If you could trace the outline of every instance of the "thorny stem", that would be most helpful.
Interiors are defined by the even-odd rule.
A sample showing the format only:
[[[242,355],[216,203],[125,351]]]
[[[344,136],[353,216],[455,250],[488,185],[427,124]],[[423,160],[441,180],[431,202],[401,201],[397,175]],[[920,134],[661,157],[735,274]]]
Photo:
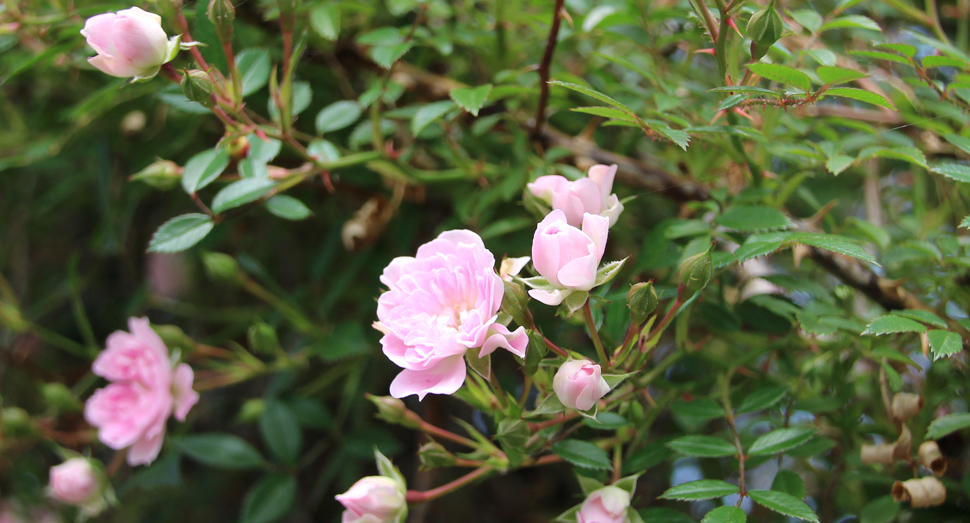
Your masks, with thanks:
[[[470,439],[464,437],[431,424],[418,417],[420,421],[419,430],[442,439],[448,440],[470,448],[478,448],[478,444]]]
[[[548,84],[551,64],[557,42],[558,35],[562,14],[564,7],[564,0],[556,0],[554,8],[553,18],[544,53],[538,69],[540,77],[540,95],[535,120],[535,125],[532,132],[532,139],[535,140],[540,136],[545,120],[545,114],[548,98],[549,88]]]
[[[484,466],[473,471],[453,481],[427,491],[420,491],[408,490],[406,494],[406,500],[409,505],[417,505],[437,498],[454,491],[494,471],[490,466]]]
[[[609,368],[611,364],[610,360],[606,355],[597,329],[594,322],[590,306],[590,302],[588,298],[583,306],[584,317],[588,328],[601,365],[605,368]]]

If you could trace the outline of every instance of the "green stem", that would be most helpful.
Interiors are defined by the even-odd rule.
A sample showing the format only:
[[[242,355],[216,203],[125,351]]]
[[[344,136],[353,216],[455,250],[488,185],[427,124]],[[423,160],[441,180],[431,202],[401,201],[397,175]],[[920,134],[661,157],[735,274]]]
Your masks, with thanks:
[[[232,95],[233,106],[236,111],[241,110],[242,96],[242,82],[241,75],[236,64],[233,50],[230,42],[222,42],[223,48],[231,78],[233,90]]]
[[[600,364],[606,369],[610,367],[611,363],[604,351],[603,345],[593,319],[589,299],[587,299],[583,306],[583,311],[587,326],[599,359]]]

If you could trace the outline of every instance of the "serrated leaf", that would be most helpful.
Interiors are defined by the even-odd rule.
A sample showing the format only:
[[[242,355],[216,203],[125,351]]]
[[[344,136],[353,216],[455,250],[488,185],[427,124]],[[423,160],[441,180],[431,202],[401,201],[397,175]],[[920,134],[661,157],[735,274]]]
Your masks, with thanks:
[[[227,469],[251,469],[263,467],[264,462],[262,455],[251,445],[243,439],[231,434],[217,433],[201,433],[171,439],[176,448],[196,461],[212,467]]]
[[[302,445],[302,431],[298,419],[288,405],[276,399],[270,399],[265,402],[265,407],[259,421],[259,427],[263,438],[273,455],[285,463],[294,463],[299,456]]]
[[[262,478],[247,494],[243,502],[241,514],[241,523],[270,523],[280,519],[288,514],[296,497],[297,481],[293,476],[278,474],[271,474]]]
[[[611,412],[598,412],[595,418],[584,417],[582,422],[585,426],[599,430],[613,430],[632,425],[629,421],[621,415]]]
[[[829,158],[826,163],[826,168],[834,175],[838,175],[853,164],[856,158],[841,154],[836,154]]]
[[[745,205],[737,205],[730,208],[720,216],[715,219],[715,223],[731,229],[742,231],[760,231],[778,229],[786,229],[794,226],[793,222],[782,212],[777,209],[765,206]]]
[[[697,523],[694,519],[684,513],[665,507],[652,507],[637,510],[638,514],[644,522],[653,523]]]
[[[640,473],[645,471],[661,463],[671,457],[670,451],[662,441],[656,441],[649,444],[624,460],[622,472],[625,474]]]
[[[929,311],[920,309],[907,309],[905,310],[901,310],[893,311],[892,314],[909,318],[944,329],[948,328],[945,321],[935,314]]]
[[[452,90],[449,95],[458,105],[476,117],[486,101],[492,89],[492,83],[476,87],[460,88]]]
[[[265,206],[269,212],[278,217],[289,220],[302,220],[310,216],[312,213],[308,207],[299,200],[290,196],[284,195],[276,195],[266,201]]]
[[[747,99],[746,95],[742,93],[738,93],[728,97],[719,104],[716,110],[719,111],[729,109],[736,106],[743,101]]]
[[[249,48],[242,51],[236,57],[236,62],[242,81],[241,91],[244,97],[256,92],[266,85],[269,79],[272,66],[268,49]]]
[[[570,111],[594,115],[612,119],[633,122],[634,120],[632,116],[618,109],[607,107],[594,106],[590,107],[571,108]]]
[[[411,122],[411,131],[414,136],[419,135],[422,130],[428,125],[442,116],[456,106],[453,101],[440,101],[425,105],[416,112]]]
[[[890,365],[885,361],[880,361],[880,364],[887,378],[890,388],[894,392],[899,392],[902,387],[902,378],[898,372]]]
[[[907,44],[889,43],[884,44],[877,44],[876,47],[882,49],[887,49],[896,52],[905,56],[908,58],[913,58],[917,54],[917,50],[914,46]]]
[[[823,97],[832,96],[847,98],[872,104],[887,108],[892,110],[896,110],[895,106],[888,99],[881,95],[872,92],[856,88],[841,87],[829,89],[823,93]]]
[[[191,247],[203,239],[214,227],[214,223],[208,215],[194,213],[182,215],[171,219],[160,226],[153,236],[148,247],[148,252],[171,253],[183,251]]]
[[[787,456],[798,458],[806,458],[821,454],[836,446],[836,444],[832,439],[823,437],[816,437],[804,444],[786,451]]]
[[[970,215],[968,215],[962,220],[960,225],[958,226],[961,228],[970,228]]]
[[[230,162],[228,151],[221,149],[212,149],[204,151],[195,155],[186,162],[182,177],[182,185],[185,192],[191,195],[195,193],[211,183],[220,176]]]
[[[885,60],[907,65],[911,65],[908,59],[895,54],[879,51],[857,50],[859,51],[849,51],[848,54],[856,56],[860,56],[877,60]]]
[[[609,282],[615,277],[622,268],[628,258],[624,258],[624,259],[606,263],[601,266],[597,271],[594,286],[599,286]]]
[[[937,440],[957,431],[970,428],[970,413],[959,413],[955,414],[950,414],[934,420],[927,429],[926,439],[931,440]]]
[[[970,166],[957,163],[943,163],[934,165],[930,169],[931,172],[942,175],[959,182],[970,183]]]
[[[359,103],[355,101],[343,100],[334,103],[324,108],[317,114],[315,122],[317,132],[321,134],[338,130],[348,127],[358,120],[362,113],[362,109]]]
[[[687,148],[690,142],[690,136],[686,131],[673,129],[661,122],[645,121],[641,120],[646,126],[668,140],[674,143],[682,149],[686,151]]]
[[[746,513],[740,508],[732,506],[722,506],[713,509],[705,515],[701,522],[702,523],[746,523]]]
[[[630,372],[632,373],[616,374],[602,374],[602,378],[606,381],[609,386],[611,390],[615,389],[617,386],[629,377],[634,375],[638,372]]]
[[[748,67],[752,72],[770,80],[786,85],[790,85],[807,93],[811,91],[811,80],[806,74],[794,68],[777,64],[760,63],[748,64]]]
[[[805,502],[786,493],[768,490],[750,490],[747,494],[754,502],[778,513],[813,523],[819,523],[818,517],[810,507]]]
[[[829,30],[838,29],[854,28],[871,30],[881,32],[881,29],[875,21],[865,16],[857,15],[846,15],[834,19],[822,25],[819,32],[824,32]]]
[[[800,25],[812,33],[816,33],[823,23],[822,17],[813,9],[801,9],[797,10],[789,11],[790,16]]]
[[[804,499],[807,494],[803,479],[796,472],[789,470],[779,470],[772,483],[771,490],[786,493],[798,499]]]
[[[379,65],[385,69],[390,69],[393,65],[397,61],[412,48],[413,44],[411,41],[393,45],[381,45],[373,47],[370,51],[370,57]]]
[[[876,498],[863,507],[859,513],[859,523],[891,523],[895,520],[900,508],[900,503],[896,502],[891,495]]]
[[[816,73],[822,82],[827,85],[844,83],[868,77],[868,74],[858,71],[835,66],[821,66],[816,69]]]
[[[932,56],[927,56],[923,58],[921,63],[923,68],[945,67],[966,68],[970,65],[957,59],[945,56],[938,56],[934,55]]]
[[[225,187],[217,193],[212,202],[212,211],[218,214],[230,209],[258,200],[276,186],[275,182],[271,180],[258,178],[249,178],[239,180]]]
[[[770,89],[754,86],[723,86],[707,90],[710,92],[731,92],[755,94],[777,97],[779,93]]]
[[[319,4],[310,12],[310,25],[319,35],[328,40],[334,41],[338,38],[341,22],[339,4],[328,2]]]
[[[674,440],[667,443],[668,447],[676,451],[689,456],[706,457],[722,457],[731,456],[737,454],[737,448],[732,444],[720,438],[702,435],[687,435]]]
[[[551,85],[557,85],[586,95],[597,99],[623,111],[630,114],[636,114],[623,104],[608,96],[593,89],[576,84],[554,80],[547,82]]]
[[[755,234],[748,237],[745,242],[733,253],[739,263],[746,261],[746,260],[769,254],[781,248],[784,242],[784,238],[777,234],[769,234],[761,235]]]
[[[814,436],[816,432],[814,429],[803,427],[795,427],[791,428],[784,428],[778,429],[758,437],[748,450],[748,455],[762,455],[779,453],[802,444],[806,442]]]
[[[945,139],[955,146],[962,150],[962,151],[970,155],[970,138],[969,138],[954,134],[946,134]]]
[[[963,342],[962,338],[958,333],[941,330],[930,330],[927,335],[929,340],[930,347],[934,355],[934,361],[946,357],[959,353],[963,347]]]
[[[740,492],[738,486],[722,480],[704,479],[685,483],[671,487],[659,497],[663,499],[672,499],[684,501],[692,501],[719,498]]]
[[[552,447],[553,452],[574,465],[584,468],[606,470],[612,468],[611,462],[607,453],[592,443],[580,440],[573,440],[567,439],[555,443]]]
[[[712,400],[708,399],[696,399],[691,401],[672,403],[670,407],[674,414],[687,418],[691,418],[697,421],[704,421],[725,416],[725,412],[723,406]]]
[[[736,410],[738,414],[761,411],[775,404],[783,398],[788,392],[786,387],[780,386],[770,386],[755,390],[751,393],[746,395]]]
[[[841,236],[836,235],[805,233],[791,233],[788,240],[791,241],[834,252],[861,260],[878,266],[876,259],[856,243],[849,239]]]
[[[869,323],[862,335],[880,335],[912,332],[921,333],[927,330],[924,325],[911,319],[896,315],[891,314],[878,317]]]

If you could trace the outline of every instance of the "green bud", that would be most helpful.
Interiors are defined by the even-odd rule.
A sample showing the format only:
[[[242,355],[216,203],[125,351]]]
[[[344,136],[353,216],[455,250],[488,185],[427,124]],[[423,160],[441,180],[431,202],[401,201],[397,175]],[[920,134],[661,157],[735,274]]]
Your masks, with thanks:
[[[503,280],[505,288],[501,308],[501,310],[511,316],[518,325],[523,325],[527,326],[531,324],[529,311],[527,307],[528,297],[524,286],[519,283],[512,281]]]
[[[421,446],[418,451],[418,456],[423,470],[429,470],[435,468],[453,466],[456,461],[455,456],[446,450],[440,443],[434,442],[430,442]]]
[[[206,272],[211,280],[224,283],[238,283],[242,278],[242,273],[235,259],[228,255],[221,253],[211,252],[203,253],[203,262]]]
[[[685,288],[693,293],[701,290],[709,284],[713,276],[713,264],[711,254],[716,243],[712,243],[707,251],[691,256],[682,262],[679,273],[680,277],[680,282]]]
[[[139,172],[129,177],[129,181],[139,181],[157,189],[164,190],[170,189],[177,185],[182,175],[183,169],[172,161],[159,159]]]
[[[155,0],[156,9],[163,18],[173,27],[177,26],[177,18],[178,12],[182,9],[183,1],[181,0]]]
[[[183,332],[182,329],[175,325],[152,325],[152,329],[157,333],[164,343],[171,351],[177,349],[182,352],[183,358],[194,352],[196,346],[196,342]]]
[[[217,36],[222,43],[227,44],[230,42],[235,14],[235,9],[231,0],[210,0],[207,15],[215,28]]]
[[[2,428],[4,437],[19,437],[28,435],[34,432],[35,426],[30,416],[25,410],[15,407],[9,407],[3,409],[0,413],[1,418],[0,421],[0,428]]]
[[[182,92],[189,100],[194,101],[207,108],[214,108],[214,102],[211,96],[213,87],[211,80],[206,72],[199,70],[190,70],[183,77],[181,83]]]
[[[643,282],[632,285],[627,295],[627,304],[630,310],[631,318],[635,325],[641,325],[646,321],[648,316],[656,309],[658,302],[658,297],[652,282]]]
[[[369,394],[366,396],[378,409],[377,417],[389,423],[394,424],[401,425],[407,428],[416,429],[420,427],[420,417],[408,409],[400,399],[395,398],[388,396],[374,396]]]
[[[524,374],[528,376],[533,376],[536,372],[541,361],[547,353],[548,348],[545,344],[544,336],[538,330],[529,330],[529,342],[527,349],[524,368],[523,369]]]
[[[248,332],[248,339],[251,349],[255,352],[260,354],[271,355],[275,354],[281,350],[275,329],[271,325],[260,322],[251,326]]]
[[[751,62],[759,61],[767,52],[771,46],[781,38],[784,33],[784,24],[776,8],[773,0],[769,5],[753,14],[749,19],[747,26],[747,32],[752,41],[751,46]]]
[[[41,386],[41,392],[47,404],[59,413],[79,412],[82,408],[82,404],[65,384],[53,382],[51,383],[46,383]]]
[[[260,419],[265,409],[265,400],[261,398],[253,398],[244,402],[237,416],[238,421],[245,423],[255,422]]]

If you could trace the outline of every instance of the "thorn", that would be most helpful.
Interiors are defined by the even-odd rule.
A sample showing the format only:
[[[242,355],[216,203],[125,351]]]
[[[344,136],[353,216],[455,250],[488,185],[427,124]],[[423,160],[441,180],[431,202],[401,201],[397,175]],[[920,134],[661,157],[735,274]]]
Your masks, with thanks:
[[[322,176],[322,180],[326,189],[330,194],[335,193],[335,189],[332,183],[331,175],[330,171],[324,171],[321,176]]]
[[[723,116],[727,114],[725,110],[721,110],[716,113],[716,114],[712,120],[710,121],[709,125],[712,125],[719,119]]]
[[[560,11],[560,15],[567,20],[571,28],[575,27],[574,26],[574,23],[571,17],[565,7],[563,7]]]
[[[695,54],[708,54],[712,56],[715,56],[715,49],[713,48],[708,48],[706,49],[699,49],[694,51]]]
[[[754,121],[752,117],[745,111],[741,108],[739,107],[735,107],[734,109],[733,107],[733,112],[753,122]]]
[[[737,26],[733,18],[734,17],[728,17],[727,21],[727,25],[734,29],[738,35],[738,36],[743,38],[743,36]]]

